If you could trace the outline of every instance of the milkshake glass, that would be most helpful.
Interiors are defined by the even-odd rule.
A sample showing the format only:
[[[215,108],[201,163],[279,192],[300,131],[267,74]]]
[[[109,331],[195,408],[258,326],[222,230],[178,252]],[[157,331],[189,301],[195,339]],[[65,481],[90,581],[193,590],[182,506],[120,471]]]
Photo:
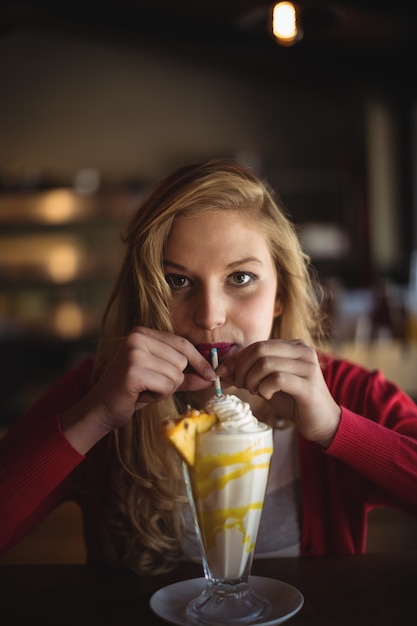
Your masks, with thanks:
[[[270,603],[256,594],[250,586],[249,579],[268,478],[273,445],[272,428],[258,421],[252,414],[249,405],[241,401],[235,396],[214,397],[204,409],[217,414],[219,422],[208,431],[197,435],[195,464],[191,466],[184,464],[184,475],[201,552],[205,577],[207,585],[205,590],[187,605],[187,617],[193,624],[254,624],[265,620],[270,611]]]

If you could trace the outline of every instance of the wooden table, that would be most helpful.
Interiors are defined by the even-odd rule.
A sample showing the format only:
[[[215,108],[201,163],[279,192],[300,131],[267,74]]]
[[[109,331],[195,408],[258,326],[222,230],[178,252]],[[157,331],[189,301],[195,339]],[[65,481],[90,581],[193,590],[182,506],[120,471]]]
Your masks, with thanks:
[[[130,573],[98,571],[84,565],[0,565],[0,623],[6,626],[70,626],[160,626],[167,623],[155,616],[149,607],[149,599],[155,590],[173,582],[201,576],[201,567],[187,562],[171,574],[142,580]],[[417,622],[417,551],[354,556],[269,559],[255,561],[252,574],[281,580],[298,588],[304,596],[304,604],[300,611],[286,622],[294,626],[414,626]]]

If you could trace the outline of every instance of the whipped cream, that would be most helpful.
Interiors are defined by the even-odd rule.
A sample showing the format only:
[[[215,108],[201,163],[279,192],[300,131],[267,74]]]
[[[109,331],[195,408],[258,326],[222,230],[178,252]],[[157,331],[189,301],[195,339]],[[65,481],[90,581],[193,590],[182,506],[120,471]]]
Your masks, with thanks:
[[[204,410],[209,413],[215,413],[220,421],[211,430],[246,432],[252,432],[260,429],[264,430],[264,424],[259,422],[257,418],[253,415],[250,405],[234,395],[213,396],[207,403]]]

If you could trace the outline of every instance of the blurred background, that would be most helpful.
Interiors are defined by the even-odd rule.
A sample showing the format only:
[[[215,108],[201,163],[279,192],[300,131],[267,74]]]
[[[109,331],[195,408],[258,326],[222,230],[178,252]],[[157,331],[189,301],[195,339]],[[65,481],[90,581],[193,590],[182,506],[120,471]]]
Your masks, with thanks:
[[[294,221],[326,291],[331,322],[330,348],[370,367],[379,367],[417,399],[417,83],[413,66],[417,50],[417,20],[410,2],[299,0],[296,6],[300,34],[294,45],[280,42],[272,33],[272,3],[255,0],[87,0],[66,2],[2,0],[0,13],[0,426],[3,430],[65,370],[94,348],[97,330],[121,257],[120,233],[147,188],[177,166],[212,157],[229,157],[252,167],[269,180],[280,195]]]

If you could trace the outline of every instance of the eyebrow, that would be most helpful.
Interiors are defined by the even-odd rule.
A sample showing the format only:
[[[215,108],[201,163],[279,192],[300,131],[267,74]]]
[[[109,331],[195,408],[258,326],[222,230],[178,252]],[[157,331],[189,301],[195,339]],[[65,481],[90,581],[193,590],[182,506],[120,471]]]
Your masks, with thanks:
[[[259,258],[255,257],[246,257],[232,262],[226,266],[227,269],[231,269],[236,268],[246,263],[254,263],[259,265],[263,265],[263,262]],[[163,261],[163,265],[169,266],[179,271],[187,271],[188,268],[180,264],[173,262],[168,259]]]

